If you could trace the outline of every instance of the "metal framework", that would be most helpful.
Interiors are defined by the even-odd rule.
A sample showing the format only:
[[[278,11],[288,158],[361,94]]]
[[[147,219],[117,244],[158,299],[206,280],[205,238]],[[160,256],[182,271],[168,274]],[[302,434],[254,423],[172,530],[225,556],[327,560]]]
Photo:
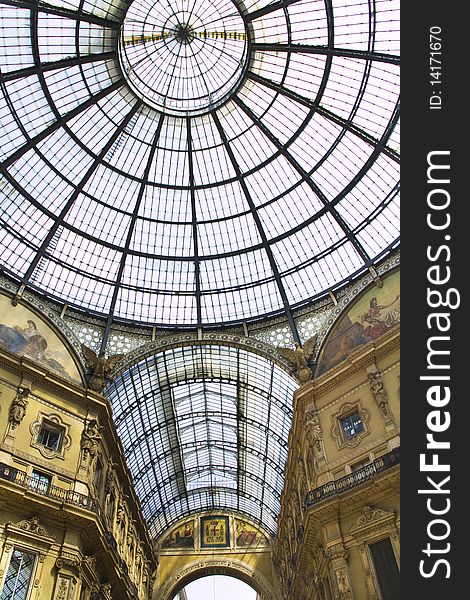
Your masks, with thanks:
[[[285,313],[295,341],[300,341],[293,316],[295,309],[328,293],[376,263],[398,242],[398,4],[393,0],[369,2],[361,0],[345,5],[337,0],[282,0],[266,4],[196,1],[191,15],[183,0],[152,9],[146,0],[91,3],[54,1],[0,0],[0,21],[4,32],[0,57],[0,113],[2,125],[0,164],[1,267],[18,281],[70,305],[107,318],[103,347],[114,322],[133,322],[185,328],[233,324]],[[146,86],[153,86],[161,96],[151,98]],[[151,78],[157,71],[163,75],[157,86]]]
[[[287,454],[287,441],[292,415],[292,397],[297,382],[270,360],[243,349],[217,345],[197,345],[167,350],[141,361],[118,378],[106,391],[111,403],[117,429],[125,449],[125,457],[133,475],[134,485],[142,503],[144,515],[151,526],[151,535],[157,537],[181,517],[209,509],[230,510],[246,515],[260,524],[271,535],[275,534],[283,481],[283,467]]]
[[[129,323],[186,329],[244,324],[274,315],[285,315],[295,341],[300,342],[294,311],[335,290],[376,264],[398,244],[399,140],[399,5],[397,0],[302,0],[248,1],[172,0],[156,4],[145,0],[0,0],[0,267],[20,283],[105,321],[101,351],[105,351],[114,323]],[[213,508],[236,511],[256,521],[268,532],[275,535],[295,382],[273,362],[240,348],[203,344],[168,350],[146,358],[122,374],[107,391],[131,471],[153,535],[159,535],[182,516]]]

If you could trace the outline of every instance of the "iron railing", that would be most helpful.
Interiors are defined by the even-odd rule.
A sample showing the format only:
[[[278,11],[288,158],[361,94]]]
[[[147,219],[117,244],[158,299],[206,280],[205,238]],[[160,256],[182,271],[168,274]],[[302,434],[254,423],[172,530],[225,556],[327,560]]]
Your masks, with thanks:
[[[10,481],[35,493],[69,504],[90,510],[100,515],[100,507],[96,499],[72,490],[68,490],[52,485],[44,479],[39,479],[32,476],[28,476],[26,472],[0,462],[0,478]]]
[[[339,479],[327,483],[307,493],[304,502],[304,508],[307,508],[330,497],[346,492],[365,482],[370,480],[380,473],[400,463],[400,449],[399,447],[376,459],[372,462]]]
[[[0,479],[7,480],[37,494],[69,504],[90,510],[97,514],[101,519],[104,525],[105,521],[103,512],[97,499],[91,497],[72,490],[68,490],[51,485],[49,481],[32,476],[28,476],[26,472],[11,466],[4,463],[0,463]],[[120,568],[126,580],[132,591],[134,598],[138,599],[138,589],[134,582],[130,579],[128,565],[120,556],[118,552],[118,546],[115,538],[109,530],[105,530],[104,536],[108,544],[113,550]]]

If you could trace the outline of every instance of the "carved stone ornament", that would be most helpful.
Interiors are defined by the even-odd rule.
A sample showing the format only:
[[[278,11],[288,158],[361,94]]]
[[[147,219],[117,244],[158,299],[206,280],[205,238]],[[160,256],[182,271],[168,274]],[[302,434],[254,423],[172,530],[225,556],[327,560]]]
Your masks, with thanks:
[[[362,407],[359,401],[352,403],[346,403],[342,404],[338,412],[332,415],[332,426],[331,433],[337,444],[338,449],[345,447],[354,447],[358,445],[366,435],[370,433],[369,427],[370,413],[367,409]],[[358,432],[353,436],[349,438],[345,437],[342,430],[341,421],[355,412],[359,413],[362,423],[362,431]]]
[[[388,417],[390,416],[390,412],[389,408],[388,397],[384,387],[381,375],[376,365],[372,365],[366,370],[372,395],[383,416]]]
[[[316,410],[308,410],[305,414],[305,427],[307,439],[311,445],[316,451],[318,454],[322,454],[322,442],[323,438],[318,413]]]
[[[114,492],[115,488],[114,483],[114,471],[117,464],[110,458],[108,461],[105,482],[105,490],[106,494],[110,494]]]
[[[328,557],[331,561],[338,560],[345,561],[348,557],[349,554],[348,551],[342,543],[339,543],[334,545],[327,549],[326,553]]]
[[[82,562],[82,558],[72,554],[64,553],[56,559],[56,567],[59,569],[66,569],[77,572],[81,568]]]
[[[89,385],[91,389],[97,392],[101,392],[107,384],[108,382],[113,381],[111,375],[118,363],[124,358],[124,354],[118,354],[110,356],[107,358],[101,354],[99,355],[82,343],[82,351],[85,358],[85,364],[92,372],[89,378]]]
[[[98,452],[102,436],[103,426],[99,426],[97,419],[91,419],[85,426],[81,436],[81,448],[84,458],[95,458]]]
[[[382,524],[384,527],[384,531],[394,527],[395,519],[395,513],[392,511],[386,511],[379,508],[373,508],[370,506],[365,506],[363,509],[363,514],[359,517],[354,525],[350,529],[350,534],[356,537],[360,537],[365,531],[369,531],[372,526]]]
[[[61,577],[58,584],[57,591],[55,598],[55,600],[67,600],[69,593],[71,585],[71,580],[67,578],[63,578]]]
[[[277,348],[278,352],[291,363],[294,367],[292,374],[295,374],[300,384],[302,385],[310,381],[313,377],[312,371],[309,365],[309,361],[313,356],[315,349],[317,339],[317,335],[315,335],[305,341],[302,347],[296,342],[295,345],[295,349],[281,347]]]
[[[103,583],[101,586],[101,590],[105,598],[107,598],[111,599],[111,584],[109,583]]]
[[[71,437],[69,434],[70,425],[63,421],[61,417],[57,414],[45,414],[40,411],[38,414],[37,420],[30,425],[30,431],[32,435],[30,446],[37,449],[43,457],[50,459],[57,458],[64,459],[65,455],[65,451],[69,449],[71,445]],[[61,442],[56,449],[48,447],[41,443],[38,439],[44,421],[48,421],[62,430]]]
[[[13,528],[21,530],[29,533],[33,533],[41,537],[48,538],[55,541],[55,536],[49,533],[45,526],[41,525],[37,516],[33,516],[30,520],[27,519],[14,523],[10,521],[5,524],[9,528]]]
[[[12,401],[9,410],[9,420],[11,428],[14,429],[20,424],[26,414],[26,410],[28,403],[27,397],[31,392],[31,388],[19,386],[16,397]]]
[[[352,593],[351,591],[347,571],[345,568],[336,571],[336,577],[340,600],[348,600],[352,598]]]

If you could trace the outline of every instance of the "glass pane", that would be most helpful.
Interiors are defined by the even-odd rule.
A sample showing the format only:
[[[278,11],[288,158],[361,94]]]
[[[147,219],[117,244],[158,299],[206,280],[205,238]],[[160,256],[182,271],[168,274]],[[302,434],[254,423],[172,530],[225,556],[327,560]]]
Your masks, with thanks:
[[[34,565],[35,561],[35,555],[18,549],[14,547],[8,569],[3,589],[0,596],[0,600],[25,600],[27,596]]]

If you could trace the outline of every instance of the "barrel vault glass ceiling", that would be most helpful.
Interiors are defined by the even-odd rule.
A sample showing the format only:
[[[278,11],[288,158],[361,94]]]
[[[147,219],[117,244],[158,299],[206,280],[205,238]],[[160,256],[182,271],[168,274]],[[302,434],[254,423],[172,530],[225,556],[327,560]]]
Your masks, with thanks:
[[[125,454],[152,535],[156,537],[184,516],[207,510],[226,510],[244,515],[260,524],[269,534],[274,535],[284,477],[283,471],[287,453],[287,441],[292,415],[292,396],[297,384],[288,374],[268,359],[243,349],[216,345],[201,345],[172,349],[141,361],[118,378],[108,387],[107,394],[110,399],[117,429],[125,449]]]
[[[398,243],[398,3],[393,0],[126,0],[0,0],[0,113],[2,125],[0,151],[0,262],[5,271],[22,283],[60,301],[114,321],[182,327],[237,323],[273,314],[285,314],[318,298],[375,264]]]
[[[296,337],[293,313],[373,267],[398,245],[399,137],[398,131],[399,83],[398,3],[394,0],[39,0],[0,0],[0,268],[19,283],[106,322],[103,349],[112,324],[126,323],[177,328],[214,327],[284,315]],[[167,350],[143,360],[120,376],[106,391],[150,529],[155,537],[182,516],[207,509],[226,509],[245,514],[275,534],[295,382],[270,360],[243,350],[217,344]]]

